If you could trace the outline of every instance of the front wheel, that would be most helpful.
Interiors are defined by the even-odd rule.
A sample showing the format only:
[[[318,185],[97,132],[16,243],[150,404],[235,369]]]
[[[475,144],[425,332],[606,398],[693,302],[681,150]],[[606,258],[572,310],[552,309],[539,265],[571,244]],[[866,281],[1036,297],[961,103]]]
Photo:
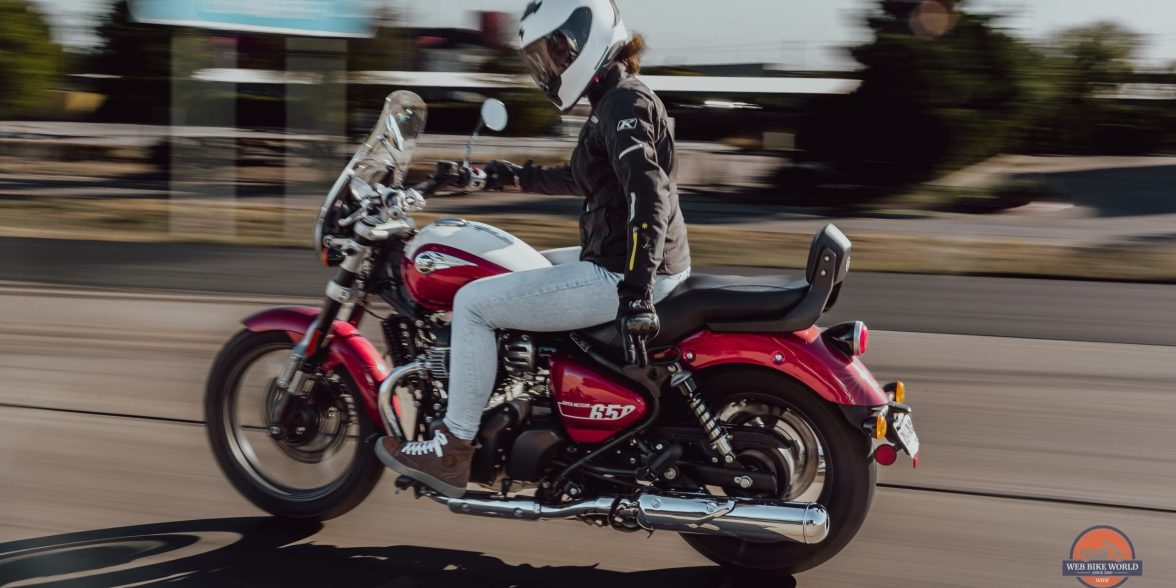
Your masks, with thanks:
[[[779,496],[759,497],[821,503],[829,512],[830,532],[823,542],[815,544],[793,543],[756,543],[720,536],[682,534],[685,541],[701,554],[719,564],[741,570],[778,575],[797,573],[816,567],[836,555],[851,541],[864,521],[871,505],[876,477],[874,462],[869,456],[870,443],[862,431],[851,426],[837,408],[824,401],[814,392],[786,377],[751,369],[701,374],[699,386],[715,416],[735,433],[742,427],[766,429],[788,442],[769,455],[760,449],[738,457],[750,467],[788,472],[790,484]]]
[[[277,394],[276,377],[288,359],[293,343],[285,332],[254,333],[246,330],[237,334],[219,353],[208,379],[205,401],[206,425],[215,458],[232,485],[257,507],[283,518],[324,520],[337,517],[357,506],[371,492],[385,469],[373,453],[379,434],[359,405],[354,382],[342,368],[314,376],[310,392],[301,397],[291,397],[285,435],[276,439],[270,435],[267,414]]]

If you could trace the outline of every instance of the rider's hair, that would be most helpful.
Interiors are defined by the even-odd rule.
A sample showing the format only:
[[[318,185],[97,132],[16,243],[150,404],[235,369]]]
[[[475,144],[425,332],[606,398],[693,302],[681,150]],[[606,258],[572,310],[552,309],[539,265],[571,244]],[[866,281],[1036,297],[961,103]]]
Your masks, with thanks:
[[[631,76],[640,73],[640,56],[646,49],[645,41],[643,37],[640,33],[634,33],[631,39],[620,50],[615,61],[622,64]]]

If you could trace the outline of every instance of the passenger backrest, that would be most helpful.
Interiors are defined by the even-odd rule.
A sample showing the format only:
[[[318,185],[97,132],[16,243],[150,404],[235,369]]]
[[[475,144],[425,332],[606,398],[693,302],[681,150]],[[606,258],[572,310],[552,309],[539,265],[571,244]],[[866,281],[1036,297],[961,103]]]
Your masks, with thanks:
[[[828,224],[814,236],[810,249],[806,271],[806,280],[811,284],[816,283],[819,276],[817,274],[823,252],[828,252],[836,257],[836,271],[833,277],[833,284],[838,285],[848,273],[852,244],[842,231],[832,224]]]

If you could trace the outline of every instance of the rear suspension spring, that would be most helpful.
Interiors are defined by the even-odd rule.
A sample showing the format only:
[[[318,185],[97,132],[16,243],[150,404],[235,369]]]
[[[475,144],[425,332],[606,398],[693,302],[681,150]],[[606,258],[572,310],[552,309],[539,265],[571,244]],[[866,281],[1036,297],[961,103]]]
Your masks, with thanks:
[[[707,407],[701,393],[690,372],[684,369],[680,369],[673,375],[671,386],[678,390],[686,399],[689,407],[705,431],[712,446],[724,463],[732,463],[736,460],[730,437],[721,427],[717,420]]]

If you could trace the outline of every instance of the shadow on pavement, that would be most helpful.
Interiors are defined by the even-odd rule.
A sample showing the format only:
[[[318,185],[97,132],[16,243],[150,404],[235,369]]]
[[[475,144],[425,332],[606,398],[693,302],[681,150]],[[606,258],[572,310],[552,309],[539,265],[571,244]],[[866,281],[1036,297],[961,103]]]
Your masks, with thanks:
[[[1043,181],[1066,200],[1078,205],[1092,208],[1101,217],[1118,217],[1176,213],[1176,201],[1172,197],[1172,187],[1176,180],[1176,166],[1159,165],[1150,167],[1130,167],[1064,172],[1023,174],[1017,178]]]
[[[609,588],[671,586],[686,588],[710,588],[747,585],[751,579],[731,576],[718,567],[681,568],[628,573],[598,569],[595,565],[538,567],[508,564],[494,557],[474,552],[400,545],[396,546],[343,548],[304,542],[323,528],[319,523],[296,524],[261,517],[186,521],[97,530],[11,542],[0,545],[0,587],[18,585],[68,587],[115,586],[279,586],[448,587],[605,586]],[[796,586],[794,578],[772,579],[768,584],[781,588]]]

